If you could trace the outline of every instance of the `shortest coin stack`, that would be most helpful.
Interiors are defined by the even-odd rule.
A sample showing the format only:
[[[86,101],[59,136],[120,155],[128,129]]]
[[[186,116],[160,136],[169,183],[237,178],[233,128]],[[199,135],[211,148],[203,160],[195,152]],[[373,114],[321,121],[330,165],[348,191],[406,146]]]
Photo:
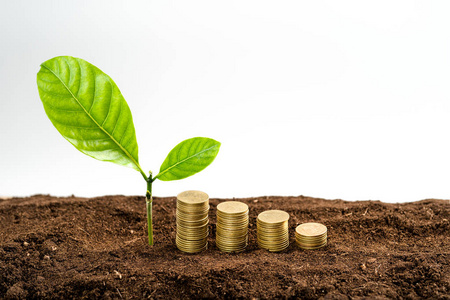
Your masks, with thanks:
[[[236,201],[228,201],[219,204],[217,207],[216,244],[219,249],[224,252],[239,252],[244,250],[248,243],[248,235],[249,213],[248,205],[244,203]]]
[[[268,210],[270,211],[265,211],[259,214],[257,220],[257,242],[260,248],[266,249],[272,252],[277,252],[281,251],[285,249],[289,246],[289,236],[288,227],[289,213],[279,210]]]
[[[295,233],[296,242],[299,247],[303,249],[319,249],[327,244],[327,228],[325,225],[318,223],[305,223],[297,226]]]
[[[207,249],[207,240],[209,232],[208,227],[209,220],[208,216],[209,206],[209,197],[206,193],[198,191],[186,191],[181,193],[177,197],[176,222],[177,226],[176,239],[176,244],[179,250],[190,253],[196,253]]]

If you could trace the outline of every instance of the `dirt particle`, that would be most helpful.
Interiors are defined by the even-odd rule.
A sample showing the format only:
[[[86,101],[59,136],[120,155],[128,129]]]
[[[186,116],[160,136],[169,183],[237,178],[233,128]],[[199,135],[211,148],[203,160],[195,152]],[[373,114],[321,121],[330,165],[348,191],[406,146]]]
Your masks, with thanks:
[[[28,245],[29,247],[29,243],[25,241],[23,242],[23,246],[27,247]]]
[[[367,261],[368,264],[372,264],[376,262],[378,260],[375,258],[369,258]]]
[[[117,279],[122,279],[122,274],[116,270],[112,271],[114,272],[113,276]]]
[[[3,249],[4,251],[9,252],[13,252],[18,250],[20,245],[20,244],[13,241],[11,241],[4,244]]]
[[[56,243],[51,240],[48,240],[44,241],[44,242],[42,246],[45,254],[45,252],[49,253],[47,252],[52,252],[56,250],[57,248],[57,247]]]
[[[360,269],[363,271],[365,271],[367,268],[365,264],[364,263],[360,265]]]
[[[48,255],[44,255],[43,259],[46,260],[50,260],[50,256]]]
[[[23,282],[17,282],[7,290],[5,297],[5,299],[25,299],[28,295],[27,291],[25,290],[24,289]]]

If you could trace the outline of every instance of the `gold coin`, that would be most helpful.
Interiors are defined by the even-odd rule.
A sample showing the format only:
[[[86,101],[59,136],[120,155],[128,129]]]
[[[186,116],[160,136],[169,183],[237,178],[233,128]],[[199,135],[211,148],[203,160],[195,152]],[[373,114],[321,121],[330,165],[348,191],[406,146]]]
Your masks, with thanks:
[[[181,231],[177,232],[177,234],[178,236],[183,238],[187,240],[198,240],[203,239],[208,237],[209,233],[209,231],[194,233],[184,232],[180,232]]]
[[[259,228],[257,228],[257,235],[271,237],[282,236],[280,235],[288,234],[288,230],[273,231],[269,232],[262,230]]]
[[[261,230],[270,231],[275,231],[288,230],[288,225],[287,221],[286,223],[275,226],[268,226],[264,224],[257,222],[257,228],[260,228]]]
[[[230,238],[237,238],[242,236],[246,236],[248,235],[248,231],[233,231],[235,232],[226,231],[216,230],[216,235],[223,237]]]
[[[185,191],[177,195],[177,200],[182,203],[190,206],[191,205],[200,205],[200,206],[209,201],[209,197],[206,193],[199,191],[189,190],[191,191]]]
[[[216,241],[220,241],[224,243],[230,243],[234,244],[235,243],[239,243],[243,241],[248,241],[248,235],[246,235],[238,237],[231,238],[229,237],[224,237],[220,235],[217,235],[216,237]]]
[[[287,247],[289,244],[289,240],[284,241],[280,241],[276,243],[267,243],[260,240],[257,240],[258,246],[265,249],[275,249]]]
[[[234,228],[232,227],[244,227],[248,226],[249,222],[248,219],[244,221],[240,222],[223,222],[223,220],[219,219],[218,219],[216,223],[218,227],[219,226],[228,227]]]
[[[209,220],[204,221],[196,223],[192,222],[187,222],[179,220],[177,220],[176,223],[177,225],[181,225],[183,227],[188,227],[186,228],[193,227],[200,227],[205,226],[209,224]]]
[[[245,241],[240,243],[231,244],[228,244],[217,241],[216,242],[216,246],[222,249],[233,250],[241,249],[246,247],[249,244]]]
[[[245,228],[241,230],[223,230],[222,228],[218,227],[216,229],[216,233],[219,235],[223,236],[227,236],[231,237],[236,236],[244,236],[248,234],[248,230],[249,229]]]
[[[179,214],[185,214],[192,215],[201,214],[207,214],[211,206],[207,205],[200,207],[190,207],[192,206],[187,207],[177,204],[177,208],[176,209]]]
[[[194,213],[198,212],[199,213],[204,212],[210,209],[210,206],[208,202],[205,203],[200,206],[191,205],[187,205],[179,202],[177,202],[177,207],[176,205],[177,210],[178,210],[189,213]]]
[[[177,240],[176,243],[178,245],[185,248],[202,248],[207,242],[207,240],[202,240],[204,241],[194,243],[190,242],[185,242]]]
[[[257,242],[260,247],[266,249],[281,249],[287,247],[289,245],[289,241],[285,241],[281,243],[272,244],[270,243],[265,243],[258,240]]]
[[[181,236],[188,237],[191,239],[199,239],[208,236],[209,232],[208,228],[203,230],[195,231],[178,230],[177,233],[177,234]]]
[[[196,244],[190,243],[185,243],[178,241],[176,242],[177,246],[182,247],[185,249],[200,249],[204,247],[207,242],[208,241],[205,241],[201,243],[194,243]]]
[[[307,246],[313,246],[320,245],[327,241],[326,239],[321,239],[323,240],[320,240],[312,242],[307,242],[299,240],[296,240],[297,243]]]
[[[183,238],[178,235],[176,237],[176,243],[178,243],[182,245],[189,246],[195,246],[202,245],[207,242],[207,238],[205,238],[197,240],[188,240]]]
[[[316,238],[308,238],[300,237],[296,237],[297,240],[301,240],[306,242],[310,241],[312,241],[310,242],[319,240],[324,239],[328,238],[327,237],[326,234],[325,236],[321,236]]]
[[[260,248],[268,250],[272,252],[277,252],[282,251],[289,247],[289,242],[286,242],[282,244],[275,245],[271,245],[263,244],[259,242],[258,241],[258,245]]]
[[[177,244],[177,248],[182,251],[188,253],[197,253],[202,251],[207,250],[208,246],[208,244],[207,244],[200,248],[194,248],[184,247],[180,245]]]
[[[207,220],[209,216],[208,217],[208,213],[203,214],[199,215],[195,215],[183,214],[177,212],[176,217],[176,218],[186,222],[199,222]]]
[[[234,239],[232,240],[224,238],[218,237],[216,238],[216,242],[218,242],[222,244],[226,244],[233,245],[240,244],[248,241],[248,239],[247,237],[243,237],[239,239]]]
[[[325,225],[318,223],[305,223],[298,225],[295,232],[302,236],[313,237],[325,234],[327,233],[327,228]]]
[[[237,215],[249,213],[248,212],[249,209],[247,204],[237,201],[226,201],[219,204],[218,204],[217,208],[217,212],[219,213],[223,213],[226,215]]]
[[[178,227],[176,232],[185,235],[191,235],[193,236],[198,235],[202,235],[208,232],[209,231],[208,227],[200,228],[195,230],[185,229],[187,228],[182,228]]]
[[[320,243],[312,244],[307,244],[301,243],[302,246],[307,247],[319,247],[324,245],[328,243],[327,242],[326,240],[322,241]]]
[[[303,249],[308,250],[313,250],[321,248],[325,246],[326,246],[327,242],[325,241],[324,243],[316,246],[310,246],[299,244],[297,243],[298,246]]]
[[[261,235],[257,236],[257,239],[265,241],[275,242],[279,241],[283,241],[289,238],[289,237],[288,233],[277,236],[271,236],[269,237]]]
[[[218,217],[217,220],[216,224],[218,225],[229,226],[243,226],[248,225],[249,221],[248,218],[247,218],[243,220],[237,220],[233,221],[225,220],[221,218]]]
[[[228,231],[233,232],[247,232],[248,230],[248,225],[236,227],[228,226],[216,225],[216,229],[224,232]]]
[[[206,232],[200,233],[192,234],[181,232],[177,232],[177,236],[186,240],[195,241],[204,239],[208,237],[209,233],[207,230]]]
[[[304,236],[297,234],[295,236],[300,239],[307,240],[314,240],[322,238],[326,238],[327,236],[327,234],[325,234],[317,236],[310,237],[308,236]]]
[[[230,219],[240,218],[244,218],[248,216],[249,215],[249,211],[247,210],[246,212],[237,214],[229,214],[224,212],[218,211],[217,210],[217,215],[223,218]]]
[[[225,226],[217,224],[216,227],[217,230],[220,230],[224,232],[226,231],[235,232],[247,232],[248,230],[248,224],[244,226],[234,227],[236,226]]]
[[[322,242],[327,240],[327,238],[325,237],[322,238],[314,240],[308,240],[300,239],[296,239],[296,241],[297,241],[304,244],[320,244]]]
[[[257,235],[262,236],[271,237],[275,237],[279,236],[286,235],[289,233],[288,230],[284,230],[269,232],[262,230],[259,228],[257,228]]]
[[[177,206],[176,207],[178,211],[189,213],[200,213],[205,212],[209,210],[210,206],[207,202],[201,205],[188,205],[177,202]]]
[[[201,227],[197,228],[192,228],[177,226],[177,232],[190,233],[192,234],[201,233],[208,231],[208,226]]]
[[[189,229],[194,229],[206,227],[209,223],[209,220],[203,221],[203,224],[199,225],[189,225],[189,222],[187,226],[185,222],[184,224],[183,221],[177,221],[177,227],[181,227]]]
[[[282,226],[274,228],[270,228],[263,226],[258,223],[257,224],[257,229],[261,230],[261,231],[269,233],[274,232],[288,231],[288,224],[285,224],[285,226]]]
[[[176,236],[176,240],[179,240],[180,242],[193,244],[197,243],[201,243],[203,241],[207,241],[207,237],[206,237],[195,239],[186,238],[178,234]]]
[[[209,208],[203,211],[184,211],[177,208],[176,212],[176,216],[189,220],[191,219],[196,220],[204,218],[209,215]]]
[[[284,233],[286,234],[283,234],[275,236],[269,236],[259,235],[258,234],[257,239],[264,241],[275,242],[279,241],[283,241],[289,239],[289,237],[288,233]]]
[[[289,215],[287,212],[279,210],[269,210],[263,212],[258,215],[258,220],[263,223],[268,224],[273,224],[273,225],[281,223],[286,222],[289,220]]]

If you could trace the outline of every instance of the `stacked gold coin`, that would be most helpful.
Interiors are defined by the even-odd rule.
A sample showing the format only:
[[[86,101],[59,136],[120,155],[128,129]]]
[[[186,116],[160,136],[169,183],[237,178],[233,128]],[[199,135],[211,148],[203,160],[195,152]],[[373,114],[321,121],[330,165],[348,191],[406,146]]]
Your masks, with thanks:
[[[266,249],[272,252],[277,252],[281,251],[285,249],[289,246],[289,236],[288,227],[289,213],[279,210],[268,210],[270,211],[265,211],[259,214],[257,220],[257,242],[260,248]]]
[[[209,232],[208,227],[209,220],[208,216],[209,206],[209,197],[206,193],[199,191],[186,191],[181,193],[177,197],[176,222],[177,226],[176,239],[176,244],[179,250],[190,253],[195,253],[207,249],[207,240]]]
[[[216,244],[219,249],[224,252],[239,252],[244,250],[248,243],[248,235],[249,213],[248,206],[244,203],[236,201],[229,201],[218,204],[217,208],[216,241]]]
[[[303,249],[319,249],[327,244],[327,228],[325,225],[318,223],[305,223],[297,226],[295,234],[296,238],[296,242],[299,247]]]

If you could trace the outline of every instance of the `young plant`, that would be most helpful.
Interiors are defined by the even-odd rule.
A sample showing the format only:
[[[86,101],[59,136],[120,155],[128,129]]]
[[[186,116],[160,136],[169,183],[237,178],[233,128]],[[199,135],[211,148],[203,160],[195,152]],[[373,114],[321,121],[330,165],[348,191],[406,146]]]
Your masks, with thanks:
[[[179,180],[190,176],[202,170],[212,163],[219,151],[220,143],[210,138],[199,137],[188,139],[180,143],[172,149],[162,164],[159,172],[155,177],[150,170],[148,177],[139,164],[138,155],[138,147],[131,112],[124,98],[115,83],[109,76],[93,65],[81,59],[68,56],[59,56],[51,59],[41,64],[41,68],[37,75],[37,84],[39,92],[46,114],[60,134],[81,152],[98,160],[111,162],[132,168],[141,173],[147,185],[146,200],[149,245],[153,245],[152,208],[152,183],[157,179],[164,181]]]

